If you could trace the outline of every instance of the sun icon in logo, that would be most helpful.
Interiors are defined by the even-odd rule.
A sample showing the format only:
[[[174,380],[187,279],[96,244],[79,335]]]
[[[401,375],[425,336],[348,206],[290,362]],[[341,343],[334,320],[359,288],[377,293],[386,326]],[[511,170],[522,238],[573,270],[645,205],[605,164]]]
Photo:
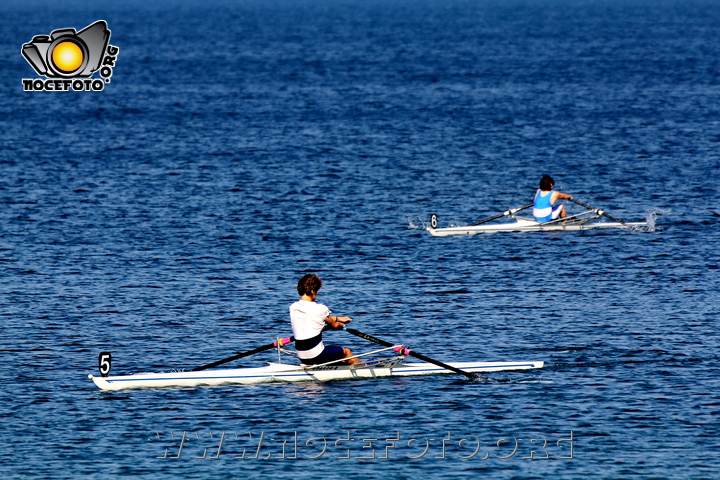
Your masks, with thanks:
[[[63,41],[55,46],[52,52],[52,63],[61,71],[67,73],[75,72],[82,66],[84,58],[84,53],[80,46],[74,42],[70,41]]]

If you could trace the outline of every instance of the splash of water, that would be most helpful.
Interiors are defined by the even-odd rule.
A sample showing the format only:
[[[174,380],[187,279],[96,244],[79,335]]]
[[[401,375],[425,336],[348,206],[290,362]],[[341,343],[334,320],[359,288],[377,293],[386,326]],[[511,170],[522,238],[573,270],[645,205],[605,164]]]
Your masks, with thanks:
[[[654,232],[657,219],[660,215],[666,215],[670,213],[670,210],[666,210],[655,208],[647,212],[646,217],[647,226],[646,229],[647,232]]]
[[[408,216],[407,219],[408,225],[408,229],[413,230],[426,230],[429,225],[429,221],[425,220],[420,216]]]
[[[430,222],[429,218],[424,218],[419,215],[415,215],[406,217],[409,230],[427,230],[430,226]],[[452,219],[447,222],[447,226],[441,228],[452,227],[459,227],[466,226],[467,223]]]

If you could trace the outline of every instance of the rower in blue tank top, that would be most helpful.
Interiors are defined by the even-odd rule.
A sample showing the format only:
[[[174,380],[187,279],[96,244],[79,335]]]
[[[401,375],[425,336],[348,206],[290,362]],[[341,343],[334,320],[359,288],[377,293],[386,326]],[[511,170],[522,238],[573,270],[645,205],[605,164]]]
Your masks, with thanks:
[[[533,215],[538,222],[548,222],[559,218],[563,218],[567,217],[564,205],[555,203],[560,199],[572,199],[571,195],[566,194],[553,190],[554,184],[554,180],[548,175],[544,175],[540,181],[540,187],[536,193],[533,207]]]

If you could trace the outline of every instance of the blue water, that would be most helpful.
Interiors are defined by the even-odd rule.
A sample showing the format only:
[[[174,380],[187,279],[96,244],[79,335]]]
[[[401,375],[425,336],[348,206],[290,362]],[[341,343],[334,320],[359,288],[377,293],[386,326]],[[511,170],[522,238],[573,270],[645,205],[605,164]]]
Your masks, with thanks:
[[[0,363],[0,475],[5,478],[192,478],[279,478],[710,479],[720,477],[720,361],[718,273],[720,146],[720,5],[711,1],[352,0],[169,2],[53,2],[12,0],[1,5],[0,148]],[[296,298],[296,278],[312,270],[325,280],[318,300],[352,319],[354,328],[443,360],[544,360],[544,370],[494,373],[475,383],[455,376],[295,384],[101,392],[86,376],[97,373],[97,354],[112,351],[114,373],[188,369],[290,334],[287,308]],[[553,174],[558,188],[625,221],[641,221],[660,212],[654,232],[566,232],[434,238],[422,229],[435,212],[443,225],[468,224],[530,202],[541,174]],[[37,77],[20,53],[22,43],[58,28],[81,27],[105,19],[120,50],[111,81],[102,92],[22,92],[21,79]],[[376,346],[340,331],[325,336],[360,353]],[[257,367],[274,358],[271,351],[236,363]]]

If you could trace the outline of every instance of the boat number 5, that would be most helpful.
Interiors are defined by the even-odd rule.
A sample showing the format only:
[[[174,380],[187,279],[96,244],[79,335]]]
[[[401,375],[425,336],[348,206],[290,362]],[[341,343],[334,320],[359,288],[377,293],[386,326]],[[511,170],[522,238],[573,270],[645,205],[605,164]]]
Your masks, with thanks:
[[[99,354],[98,361],[98,367],[102,377],[107,377],[111,369],[111,352],[103,352]]]
[[[436,214],[432,214],[430,217],[430,222],[432,230],[433,229],[437,229],[438,223]]]

